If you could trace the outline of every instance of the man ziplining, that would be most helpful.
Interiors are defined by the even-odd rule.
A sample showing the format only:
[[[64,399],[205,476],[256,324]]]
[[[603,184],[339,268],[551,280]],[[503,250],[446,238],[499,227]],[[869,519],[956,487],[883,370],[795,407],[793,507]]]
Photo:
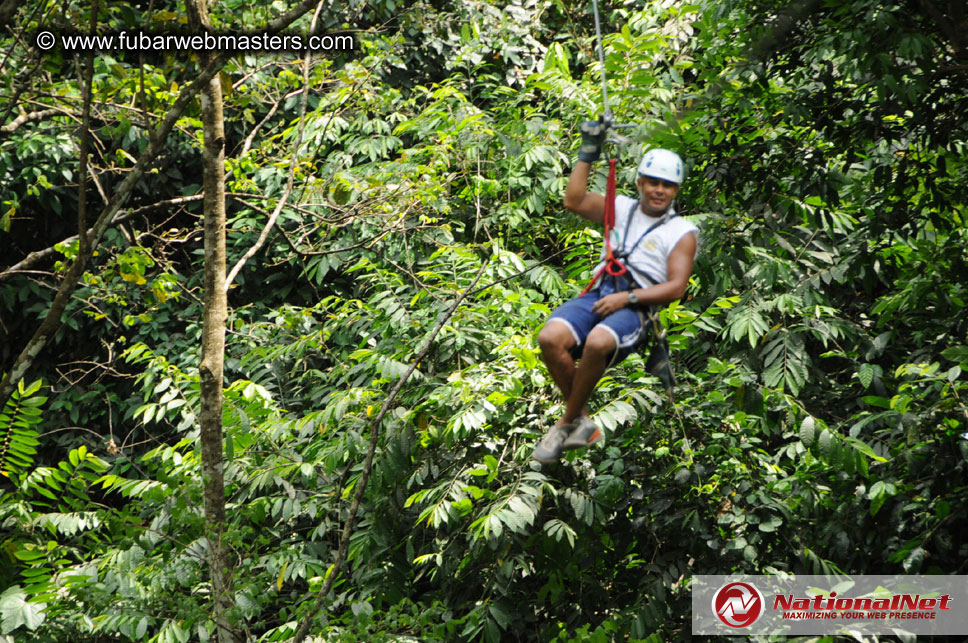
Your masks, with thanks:
[[[582,145],[565,192],[564,207],[582,217],[607,226],[602,256],[592,282],[582,295],[555,308],[538,337],[543,360],[566,401],[565,413],[537,445],[532,458],[542,463],[555,463],[563,451],[590,446],[602,440],[602,432],[589,417],[587,401],[607,367],[618,363],[639,345],[651,328],[646,309],[680,299],[686,290],[698,247],[696,226],[676,215],[674,200],[684,176],[683,162],[675,152],[658,148],[647,152],[639,165],[637,185],[640,200],[614,195],[614,160],[610,169],[609,198],[587,190],[592,163],[598,160],[610,124],[607,119],[581,124]]]

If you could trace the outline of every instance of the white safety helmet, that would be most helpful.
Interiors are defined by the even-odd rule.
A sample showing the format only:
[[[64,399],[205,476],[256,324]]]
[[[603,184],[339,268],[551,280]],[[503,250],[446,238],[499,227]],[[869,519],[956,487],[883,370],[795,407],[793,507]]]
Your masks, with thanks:
[[[665,180],[677,184],[681,184],[684,177],[684,166],[682,160],[676,153],[666,149],[654,149],[648,151],[644,156],[639,166],[638,171],[639,176],[647,176]]]

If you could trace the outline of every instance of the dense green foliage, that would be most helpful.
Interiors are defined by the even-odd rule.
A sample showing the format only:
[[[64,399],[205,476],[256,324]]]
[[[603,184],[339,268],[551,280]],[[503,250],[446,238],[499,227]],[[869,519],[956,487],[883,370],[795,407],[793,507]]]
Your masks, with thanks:
[[[529,461],[535,441],[563,411],[534,339],[551,308],[582,290],[601,236],[559,206],[582,119],[602,111],[589,2],[529,0],[505,7],[476,2],[357,2],[324,4],[320,31],[354,33],[355,50],[317,54],[304,88],[297,53],[239,55],[225,67],[230,266],[255,243],[296,162],[296,189],[262,252],[245,264],[230,292],[224,416],[229,545],[234,567],[236,622],[254,641],[289,639],[327,574],[361,469],[372,419],[440,316],[483,270],[483,277],[440,333],[378,428],[379,448],[344,570],[312,632],[323,640],[675,640],[689,638],[689,577],[699,573],[965,573],[968,494],[968,317],[964,315],[968,202],[968,47],[964,12],[941,0],[772,2],[624,3],[603,8],[611,105],[632,143],[620,149],[626,191],[643,145],[673,147],[691,166],[679,205],[702,229],[702,247],[687,296],[664,311],[680,384],[673,404],[636,354],[608,373],[593,398],[594,417],[607,432],[605,447],[568,455],[559,467]],[[181,117],[153,169],[138,182],[120,224],[108,230],[50,345],[0,413],[0,641],[207,641],[212,635],[197,427],[201,283],[199,105]],[[28,340],[76,250],[77,158],[81,91],[74,54],[30,46],[35,31],[89,24],[89,5],[31,0],[14,7],[0,46],[0,250],[5,268],[48,246],[57,249],[21,270],[0,273],[0,328],[4,371]],[[87,188],[88,210],[97,211],[146,145],[148,132],[198,70],[189,52],[111,52],[94,56],[92,169],[101,185]],[[104,31],[177,26],[185,8],[175,1],[131,3],[99,2]],[[210,5],[219,29],[259,28],[271,7],[221,0]],[[310,92],[301,145],[295,149],[300,92]]]

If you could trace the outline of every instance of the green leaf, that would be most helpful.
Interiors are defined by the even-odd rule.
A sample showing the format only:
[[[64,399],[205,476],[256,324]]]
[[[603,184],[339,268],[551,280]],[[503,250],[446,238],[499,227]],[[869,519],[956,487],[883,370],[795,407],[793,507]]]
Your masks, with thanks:
[[[763,532],[768,533],[775,532],[777,528],[781,526],[783,522],[782,518],[774,515],[760,522],[758,529]]]
[[[18,384],[18,391],[21,398],[29,397],[35,394],[42,387],[42,380],[38,379],[33,382],[25,388],[23,379]]]
[[[782,333],[777,336],[766,345],[763,355],[764,364],[763,381],[767,387],[775,387],[781,382],[794,395],[798,395],[808,378],[808,370],[809,358],[806,352],[801,339],[788,333]]]
[[[968,346],[960,345],[946,349],[941,352],[941,355],[947,359],[957,362],[961,365],[963,369],[968,369]]]
[[[858,377],[862,385],[865,389],[869,388],[873,380],[876,373],[876,369],[874,365],[868,364],[862,364],[858,371]]]
[[[935,506],[936,515],[940,521],[947,517],[950,513],[950,503],[945,500],[939,500]]]
[[[907,574],[917,574],[921,569],[925,556],[925,550],[921,547],[916,547],[905,559],[902,564],[904,569]]]
[[[43,559],[46,557],[44,553],[36,549],[28,549],[24,548],[22,549],[18,549],[14,551],[14,556],[18,559],[29,563]]]
[[[884,504],[887,499],[895,494],[896,490],[893,484],[886,483],[880,480],[872,485],[869,492],[869,496],[871,500],[870,512],[871,516],[875,516]]]
[[[544,529],[550,537],[554,537],[556,541],[560,542],[563,537],[568,539],[569,544],[573,549],[577,534],[568,524],[558,519],[551,519],[544,525]]]
[[[733,341],[739,341],[745,337],[749,340],[751,346],[755,346],[758,339],[769,330],[769,326],[751,297],[745,305],[730,312],[727,323],[727,328]]]
[[[881,456],[877,455],[873,448],[862,441],[856,438],[848,436],[844,438],[845,442],[850,445],[856,450],[873,460],[880,462],[887,462],[888,460]]]
[[[502,630],[506,629],[512,622],[514,620],[511,614],[502,609],[496,604],[492,603],[489,607],[490,614],[494,617],[494,619]]]
[[[25,591],[16,585],[4,591],[0,596],[0,633],[8,634],[22,626],[26,626],[31,631],[35,630],[44,622],[46,603],[32,603],[27,601]]]
[[[496,458],[490,454],[486,454],[483,459],[484,463],[488,470],[496,472],[498,468],[498,462]]]
[[[821,433],[819,439],[818,444],[821,455],[832,465],[836,465],[839,461],[840,457],[840,440],[832,434],[828,429],[824,429]]]
[[[816,438],[816,433],[815,420],[811,415],[804,418],[801,424],[799,434],[800,439],[804,446],[808,448],[813,444]]]
[[[502,521],[495,515],[491,515],[487,517],[485,525],[485,533],[490,532],[490,537],[496,539],[503,533]]]
[[[593,416],[593,420],[606,432],[606,436],[620,425],[626,422],[632,421],[637,417],[637,413],[634,407],[627,402],[620,400],[615,400],[610,403],[601,409]]]
[[[891,401],[890,399],[878,396],[864,396],[860,398],[865,403],[887,409],[891,409]]]

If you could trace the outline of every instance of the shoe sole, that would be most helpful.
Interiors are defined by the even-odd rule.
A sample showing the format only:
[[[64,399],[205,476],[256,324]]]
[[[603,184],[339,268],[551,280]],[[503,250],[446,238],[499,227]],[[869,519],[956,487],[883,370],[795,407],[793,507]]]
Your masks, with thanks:
[[[549,464],[554,464],[560,461],[560,457],[552,459],[544,459],[533,456],[532,455],[532,459],[537,462],[544,465]]]
[[[563,451],[572,450],[589,447],[600,442],[603,437],[603,435],[600,429],[596,429],[588,439],[579,443],[574,443],[569,444],[567,440],[563,443],[562,447]]]
[[[565,450],[560,446],[558,447],[558,451],[556,455],[548,456],[538,456],[537,451],[543,448],[539,445],[532,454],[532,459],[542,464],[552,464],[559,461],[563,450]],[[565,435],[567,439],[568,430],[573,430],[574,426],[569,429],[565,429]],[[545,452],[550,452],[553,450],[545,448]],[[562,440],[563,445],[564,440]]]

